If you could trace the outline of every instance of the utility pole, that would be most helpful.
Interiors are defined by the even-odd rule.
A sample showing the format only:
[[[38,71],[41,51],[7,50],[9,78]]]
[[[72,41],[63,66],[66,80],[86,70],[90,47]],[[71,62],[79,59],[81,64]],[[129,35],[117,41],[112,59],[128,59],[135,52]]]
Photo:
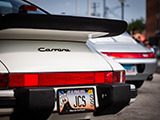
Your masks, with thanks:
[[[88,16],[91,16],[91,0],[88,0]]]
[[[77,0],[76,3],[76,13],[78,16],[79,12],[79,0]]]
[[[96,15],[96,6],[97,8],[95,1],[93,4],[93,14]]]
[[[107,9],[106,4],[106,0],[103,0],[103,10],[104,8],[103,17],[106,18],[107,16]]]
[[[98,14],[96,10],[97,10],[97,7],[99,7],[99,4],[95,2],[94,1],[92,8],[93,8],[93,12],[92,15],[95,16],[100,16],[100,14]]]
[[[121,10],[122,8],[121,12],[122,18],[120,19],[124,20],[124,1],[126,0],[121,0]]]

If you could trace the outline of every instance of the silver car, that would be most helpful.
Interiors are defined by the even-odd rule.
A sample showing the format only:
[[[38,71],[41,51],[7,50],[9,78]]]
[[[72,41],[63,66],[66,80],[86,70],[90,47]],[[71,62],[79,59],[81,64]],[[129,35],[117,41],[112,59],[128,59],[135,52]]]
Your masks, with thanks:
[[[156,69],[156,65],[157,61],[153,52],[149,49],[145,47],[138,43],[133,39],[126,33],[125,33],[118,36],[105,38],[91,39],[88,42],[88,44],[92,46],[95,49],[106,57],[109,57],[120,63],[126,70],[126,82],[134,84],[137,88],[141,87],[141,86],[145,80],[149,79],[150,80],[154,77],[152,76]]]

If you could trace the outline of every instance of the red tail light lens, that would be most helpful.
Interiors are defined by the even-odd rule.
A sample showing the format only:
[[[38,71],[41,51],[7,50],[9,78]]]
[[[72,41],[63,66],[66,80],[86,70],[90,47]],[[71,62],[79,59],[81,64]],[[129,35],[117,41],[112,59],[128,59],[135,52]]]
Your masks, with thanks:
[[[6,88],[7,86],[7,74],[0,74],[0,88]]]
[[[114,75],[114,82],[121,82],[121,72],[117,71],[119,72],[115,72]]]
[[[92,72],[90,73],[57,73],[39,74],[39,86],[43,86],[58,85],[69,85],[84,84],[93,84],[94,82],[94,73]]]
[[[104,83],[113,83],[114,82],[113,79],[113,72],[107,72],[109,73],[105,73],[105,79]]]
[[[23,87],[24,85],[24,75],[22,74],[9,74],[9,87]]]
[[[38,74],[24,74],[24,86],[38,86]]]
[[[106,54],[108,57],[119,58],[155,58],[155,54],[153,53],[114,53],[106,52],[102,52],[102,54]]]
[[[91,84],[96,84],[107,83],[120,82],[124,81],[122,79],[122,71],[118,71],[120,72],[94,72],[70,73],[47,73],[29,74],[9,74],[9,87],[19,87],[36,86],[53,86],[70,85],[74,85]],[[114,74],[117,77],[113,77]],[[113,80],[114,78],[114,82]]]
[[[99,73],[95,73],[95,83],[113,83],[113,72],[97,72]]]
[[[118,71],[114,72],[114,82],[117,82],[115,83],[119,82],[123,82],[124,84],[125,80],[125,71]]]
[[[125,82],[125,71],[122,71],[122,82]]]
[[[20,10],[31,11],[37,11],[37,7],[36,6],[28,5],[24,5],[20,6],[19,10],[20,8]]]

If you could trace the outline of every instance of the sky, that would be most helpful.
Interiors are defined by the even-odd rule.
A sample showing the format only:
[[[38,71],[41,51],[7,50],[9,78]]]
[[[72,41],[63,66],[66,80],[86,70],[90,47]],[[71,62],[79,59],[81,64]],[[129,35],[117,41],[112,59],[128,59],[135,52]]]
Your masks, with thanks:
[[[77,1],[78,1],[79,5],[78,3],[78,15],[85,16],[89,15],[88,14],[88,0],[29,0],[30,1],[41,7],[46,10],[52,14],[62,14],[73,15],[77,15]],[[124,0],[124,20],[129,23],[133,20],[139,19],[142,18],[146,19],[146,0]],[[120,20],[122,18],[121,13],[121,0],[106,0],[106,6],[108,9],[106,18],[111,19],[118,19]],[[95,3],[96,5],[96,14],[97,14],[101,15],[98,17],[103,17],[103,0],[90,0],[91,2],[91,12],[92,14],[94,10],[93,7]]]

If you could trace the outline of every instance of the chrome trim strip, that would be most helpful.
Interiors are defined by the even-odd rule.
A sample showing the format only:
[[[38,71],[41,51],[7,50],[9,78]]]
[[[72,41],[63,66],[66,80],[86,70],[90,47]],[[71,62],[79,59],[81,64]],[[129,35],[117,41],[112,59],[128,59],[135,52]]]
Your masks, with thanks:
[[[13,89],[11,90],[0,90],[0,97],[14,97],[14,93]]]

